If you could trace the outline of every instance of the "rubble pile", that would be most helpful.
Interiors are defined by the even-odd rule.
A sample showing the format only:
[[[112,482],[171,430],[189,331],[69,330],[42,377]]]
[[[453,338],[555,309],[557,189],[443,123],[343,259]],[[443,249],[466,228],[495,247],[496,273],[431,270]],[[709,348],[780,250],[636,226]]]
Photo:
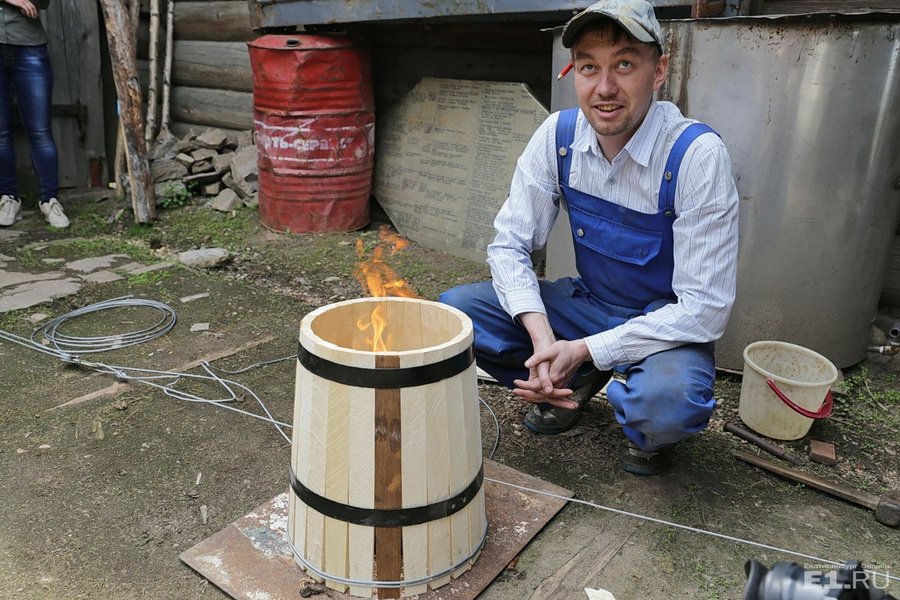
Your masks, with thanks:
[[[167,132],[159,135],[149,152],[150,170],[155,189],[156,205],[165,207],[169,204],[180,204],[175,199],[200,196],[209,198],[209,205],[216,210],[228,212],[242,204],[254,208],[258,205],[258,180],[257,151],[251,131],[238,132],[236,139],[228,137],[221,129],[208,129],[197,135],[192,130],[181,139]]]

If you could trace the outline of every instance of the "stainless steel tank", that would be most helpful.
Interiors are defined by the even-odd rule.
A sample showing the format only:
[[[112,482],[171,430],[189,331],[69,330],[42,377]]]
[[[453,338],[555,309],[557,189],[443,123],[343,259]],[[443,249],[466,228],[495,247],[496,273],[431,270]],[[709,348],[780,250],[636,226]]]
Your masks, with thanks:
[[[743,349],[751,342],[768,339],[790,342],[818,351],[842,368],[863,360],[869,342],[870,324],[876,313],[885,263],[900,211],[900,14],[865,14],[663,21],[670,58],[670,77],[660,96],[677,104],[687,116],[706,122],[720,133],[730,152],[741,202],[738,295],[726,333],[717,346],[717,366],[741,371]],[[555,230],[547,249],[548,278],[564,275],[564,234]],[[553,111],[578,105],[568,77],[552,92]],[[553,67],[562,68],[570,58],[557,36]]]

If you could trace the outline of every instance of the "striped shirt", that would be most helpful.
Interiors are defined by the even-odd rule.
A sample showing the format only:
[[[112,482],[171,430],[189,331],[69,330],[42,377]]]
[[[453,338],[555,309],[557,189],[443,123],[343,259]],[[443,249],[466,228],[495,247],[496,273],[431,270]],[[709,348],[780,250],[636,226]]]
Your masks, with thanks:
[[[585,338],[590,355],[598,369],[607,370],[617,365],[635,363],[652,354],[688,343],[713,341],[722,336],[735,296],[738,237],[738,198],[727,148],[717,135],[703,134],[687,150],[679,172],[675,198],[673,290],[679,300],[617,327]],[[545,312],[529,253],[544,246],[560,207],[555,141],[558,113],[554,113],[538,128],[517,163],[508,198],[495,219],[496,237],[487,250],[494,286],[503,308],[512,316],[527,312]],[[571,152],[570,186],[577,190],[643,213],[657,213],[658,196],[666,159],[679,134],[694,120],[686,119],[672,103],[653,101],[644,121],[617,157],[610,162],[603,156],[595,132],[579,111]]]

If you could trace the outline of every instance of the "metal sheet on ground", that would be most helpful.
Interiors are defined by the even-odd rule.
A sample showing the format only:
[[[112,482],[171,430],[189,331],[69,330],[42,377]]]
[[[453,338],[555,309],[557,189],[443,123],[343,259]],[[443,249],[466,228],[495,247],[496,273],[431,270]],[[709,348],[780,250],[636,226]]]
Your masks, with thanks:
[[[306,574],[295,562],[286,538],[288,499],[286,491],[232,523],[227,527],[181,554],[180,559],[232,597],[238,599],[266,597],[275,600],[295,598]],[[485,480],[486,505],[489,527],[487,538],[480,556],[470,571],[443,587],[418,596],[421,600],[464,600],[476,598],[567,502],[561,499],[523,491]],[[485,460],[485,474],[487,478],[544,491],[568,498],[574,496],[571,491],[489,460]],[[329,589],[327,593],[330,598],[353,598],[348,594],[342,594]]]

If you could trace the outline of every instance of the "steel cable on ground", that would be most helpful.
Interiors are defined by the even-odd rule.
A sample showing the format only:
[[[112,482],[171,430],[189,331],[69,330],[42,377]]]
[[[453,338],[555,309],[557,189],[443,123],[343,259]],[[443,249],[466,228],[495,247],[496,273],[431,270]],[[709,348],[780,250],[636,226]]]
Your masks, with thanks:
[[[177,320],[174,310],[166,304],[146,299],[136,299],[130,295],[99,302],[70,312],[48,322],[31,333],[31,342],[39,344],[36,338],[44,337],[55,349],[70,355],[102,352],[137,345],[154,340],[168,333],[174,326]],[[160,319],[153,325],[135,331],[104,336],[85,337],[68,335],[61,328],[67,321],[98,311],[127,307],[149,307],[162,312]]]
[[[273,424],[285,440],[290,444],[291,440],[282,428],[291,425],[275,420],[266,406],[253,390],[240,383],[219,377],[212,371],[212,367],[205,361],[200,364],[208,374],[204,375],[112,365],[103,362],[85,359],[81,355],[119,349],[155,340],[169,332],[174,326],[177,318],[173,308],[156,301],[126,296],[99,302],[71,312],[50,321],[36,329],[28,339],[0,329],[0,339],[8,341],[55,357],[64,362],[81,365],[101,373],[113,375],[122,381],[133,381],[158,388],[171,397],[185,401],[211,404]],[[72,319],[103,310],[124,307],[148,307],[160,311],[163,315],[154,325],[129,333],[105,336],[85,337],[68,335],[61,330],[61,326]],[[228,392],[228,398],[208,399],[174,388],[182,379],[212,382],[219,384]],[[242,389],[256,400],[266,417],[225,404],[238,398],[231,386]],[[37,341],[42,334],[50,344],[46,346]]]
[[[0,338],[56,357],[63,361],[90,367],[99,372],[113,375],[122,380],[139,382],[160,389],[168,396],[185,401],[211,404],[273,424],[284,439],[290,444],[291,440],[282,428],[292,428],[290,424],[275,420],[262,400],[248,386],[217,376],[214,371],[229,374],[243,373],[257,367],[294,359],[296,355],[255,363],[242,369],[230,371],[214,367],[205,361],[200,364],[209,375],[201,375],[108,365],[104,363],[82,359],[77,354],[107,351],[150,341],[167,333],[175,325],[176,317],[174,310],[164,304],[152,300],[134,299],[127,296],[98,303],[66,314],[35,330],[29,339],[1,330]],[[67,336],[59,331],[59,325],[73,318],[101,310],[123,306],[148,306],[162,311],[163,317],[153,326],[127,334],[89,338]],[[579,499],[567,497],[491,478],[485,477],[486,481],[520,490],[581,504],[606,511],[680,529],[837,566],[844,566],[844,563],[749,540],[626,511]],[[173,388],[182,378],[216,382],[227,390],[230,397],[214,400],[204,398]],[[235,386],[245,391],[255,399],[265,413],[265,417],[230,406],[226,402],[236,400],[237,396],[231,386]],[[492,450],[487,458],[492,459],[500,441],[500,427],[498,418],[491,406],[479,396],[479,401],[486,407],[494,421],[496,434]],[[53,345],[53,349],[38,343],[35,338],[41,331]],[[898,577],[866,569],[866,573],[900,582]],[[155,380],[170,380],[165,386]],[[143,377],[136,373],[147,373]]]

